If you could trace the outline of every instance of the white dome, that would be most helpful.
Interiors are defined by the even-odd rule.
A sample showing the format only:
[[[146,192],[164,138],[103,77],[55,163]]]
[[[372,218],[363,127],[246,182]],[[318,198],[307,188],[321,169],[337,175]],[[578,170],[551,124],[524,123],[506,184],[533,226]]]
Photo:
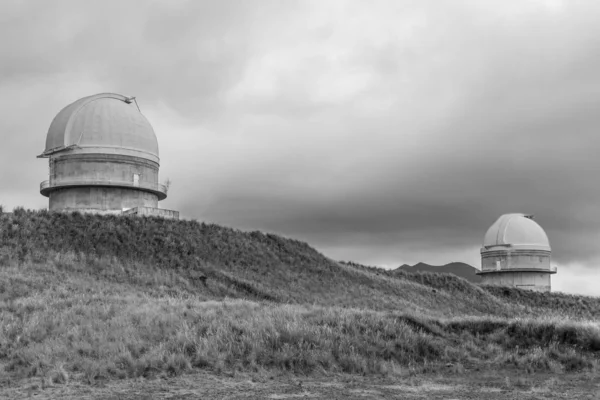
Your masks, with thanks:
[[[550,246],[548,238],[544,230],[533,220],[531,216],[523,214],[505,214],[500,217],[487,231],[484,238],[484,247],[487,248],[495,246],[514,246],[523,247],[544,248],[550,251]]]
[[[50,125],[47,136],[45,154],[71,146],[75,146],[82,151],[118,154],[130,154],[150,159],[157,162],[159,157],[157,138],[148,120],[141,114],[136,105],[128,98],[119,94],[103,93],[80,99],[62,109],[56,116]]]

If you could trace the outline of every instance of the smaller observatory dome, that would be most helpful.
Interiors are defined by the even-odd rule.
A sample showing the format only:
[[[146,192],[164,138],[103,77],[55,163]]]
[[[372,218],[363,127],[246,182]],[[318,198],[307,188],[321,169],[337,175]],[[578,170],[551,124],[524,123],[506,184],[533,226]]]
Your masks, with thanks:
[[[82,98],[67,106],[58,113],[49,127],[44,154],[49,154],[71,146],[76,146],[82,152],[133,155],[151,160],[158,163],[159,159],[158,144],[156,136],[152,127],[148,121],[141,113],[132,99],[122,95],[110,93],[103,93]]]
[[[502,215],[488,230],[485,235],[483,244],[484,248],[490,248],[496,246],[505,246],[536,248],[550,251],[550,245],[548,237],[542,227],[533,220],[533,216],[524,214],[515,213]]]

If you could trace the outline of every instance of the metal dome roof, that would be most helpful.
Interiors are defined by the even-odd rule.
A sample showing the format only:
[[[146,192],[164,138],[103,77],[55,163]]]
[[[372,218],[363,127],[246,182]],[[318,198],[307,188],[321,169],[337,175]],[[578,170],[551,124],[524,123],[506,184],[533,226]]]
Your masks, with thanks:
[[[158,142],[152,127],[129,97],[112,93],[103,93],[82,98],[65,107],[56,115],[49,128],[46,141],[46,148],[43,155],[47,155],[69,148],[86,152],[134,155],[159,162]]]
[[[533,220],[531,215],[521,214],[516,213],[502,215],[487,231],[484,238],[484,247],[487,248],[497,246],[511,246],[541,248],[550,250],[550,244],[547,235],[540,225]]]

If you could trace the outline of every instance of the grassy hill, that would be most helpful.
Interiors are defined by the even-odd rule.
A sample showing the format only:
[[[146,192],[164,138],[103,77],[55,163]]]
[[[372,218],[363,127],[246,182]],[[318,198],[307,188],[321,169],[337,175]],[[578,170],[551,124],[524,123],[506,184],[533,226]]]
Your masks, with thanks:
[[[245,232],[210,224],[159,219],[36,212],[18,209],[11,214],[0,214],[0,368],[8,382],[38,376],[59,384],[71,379],[92,383],[103,380],[180,373],[201,369],[216,371],[267,371],[373,373],[420,372],[451,368],[458,372],[466,369],[502,366],[527,370],[595,370],[600,354],[600,329],[596,321],[600,316],[600,298],[482,288],[454,275],[384,270],[352,263],[338,263],[317,252],[305,243],[259,232]]]
[[[474,267],[468,264],[460,262],[454,262],[439,266],[435,266],[420,262],[412,266],[405,264],[399,267],[397,270],[402,270],[408,272],[420,272],[443,273],[450,273],[474,283],[480,283],[483,279],[478,275],[476,275],[477,269]]]

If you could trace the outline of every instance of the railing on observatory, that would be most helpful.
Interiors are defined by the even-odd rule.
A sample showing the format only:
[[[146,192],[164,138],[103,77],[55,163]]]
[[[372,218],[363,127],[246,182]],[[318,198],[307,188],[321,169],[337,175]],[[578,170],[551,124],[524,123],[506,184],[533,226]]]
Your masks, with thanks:
[[[548,267],[519,266],[510,266],[510,267],[502,265],[503,266],[487,266],[476,272],[478,275],[487,273],[502,272],[544,272],[548,273],[553,274],[557,273],[557,266],[553,265]]]
[[[135,216],[155,216],[170,219],[179,219],[179,212],[177,211],[165,209],[156,208],[152,207],[139,206],[134,208],[133,208],[122,211],[122,215]]]
[[[116,187],[137,189],[150,192],[158,196],[158,200],[164,200],[167,196],[168,188],[166,185],[158,183],[137,182],[127,181],[105,180],[88,180],[76,181],[70,180],[66,181],[49,181],[47,180],[40,183],[40,193],[48,198],[50,192],[58,188],[77,187],[95,186],[104,187]]]

